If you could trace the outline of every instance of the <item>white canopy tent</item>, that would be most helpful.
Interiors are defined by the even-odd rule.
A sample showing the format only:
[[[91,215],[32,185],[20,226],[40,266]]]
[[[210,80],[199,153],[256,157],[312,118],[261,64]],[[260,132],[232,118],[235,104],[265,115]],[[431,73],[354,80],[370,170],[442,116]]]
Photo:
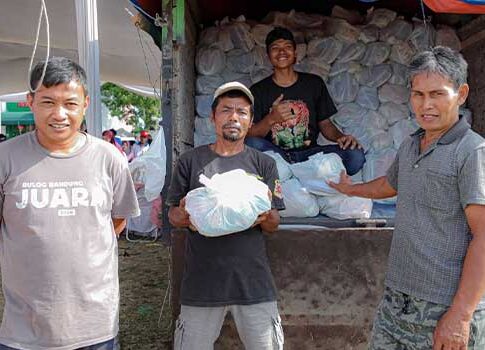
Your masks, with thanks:
[[[160,76],[161,55],[159,50],[149,35],[141,30],[137,30],[130,18],[129,12],[138,13],[127,0],[97,0],[98,11],[100,80],[113,82],[122,85],[133,85],[140,86],[153,91],[153,86],[158,87],[160,82],[154,80]],[[1,0],[0,5],[0,95],[19,92],[27,90],[27,72],[35,38],[37,23],[41,4],[41,0]],[[66,56],[78,61],[78,45],[75,0],[45,0],[50,23],[51,56]],[[45,58],[46,30],[42,27],[39,45],[34,63]],[[153,81],[149,81],[149,75]]]

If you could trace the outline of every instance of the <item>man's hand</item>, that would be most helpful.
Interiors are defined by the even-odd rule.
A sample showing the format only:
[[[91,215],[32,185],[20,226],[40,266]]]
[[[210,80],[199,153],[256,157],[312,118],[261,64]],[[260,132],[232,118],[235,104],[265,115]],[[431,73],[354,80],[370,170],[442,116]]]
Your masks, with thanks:
[[[433,335],[433,350],[466,350],[468,345],[470,328],[470,321],[465,319],[459,314],[450,309],[440,318]]]
[[[336,141],[340,147],[341,148],[344,150],[348,148],[353,149],[357,148],[361,149],[362,147],[358,142],[356,138],[351,135],[345,135],[343,136],[338,138]]]
[[[353,185],[352,182],[351,177],[346,174],[345,170],[342,170],[340,174],[340,178],[339,183],[335,183],[331,181],[328,181],[327,184],[332,188],[343,194],[350,195],[350,190]]]
[[[252,226],[253,227],[254,227],[260,224],[268,219],[268,214],[269,216],[270,211],[265,211],[267,212],[264,212],[258,216],[255,222]]]
[[[180,200],[178,207],[171,207],[169,210],[169,220],[172,225],[179,228],[188,228],[195,232],[196,230],[191,223],[189,213],[185,209],[186,197]]]
[[[272,106],[269,116],[270,116],[271,122],[272,124],[276,123],[280,123],[285,121],[296,117],[296,116],[290,107],[289,103],[285,102],[282,102],[284,97],[282,93],[273,103]]]

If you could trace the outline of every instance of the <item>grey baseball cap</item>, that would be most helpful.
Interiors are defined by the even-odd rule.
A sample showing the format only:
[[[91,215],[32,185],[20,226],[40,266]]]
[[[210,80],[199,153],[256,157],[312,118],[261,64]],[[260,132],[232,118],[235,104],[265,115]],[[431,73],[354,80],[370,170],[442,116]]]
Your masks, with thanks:
[[[251,104],[254,104],[254,97],[251,92],[246,86],[241,83],[234,81],[233,82],[229,82],[224,84],[217,88],[215,92],[214,93],[213,101],[220,96],[226,92],[235,90],[243,92],[249,99],[251,102]]]

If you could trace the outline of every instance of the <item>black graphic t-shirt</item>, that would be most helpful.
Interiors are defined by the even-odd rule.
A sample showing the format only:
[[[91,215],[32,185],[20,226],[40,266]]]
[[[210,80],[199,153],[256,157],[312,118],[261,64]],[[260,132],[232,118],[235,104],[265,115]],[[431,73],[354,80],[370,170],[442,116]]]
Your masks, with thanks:
[[[264,137],[274,144],[286,150],[292,150],[304,148],[315,145],[319,133],[318,122],[325,120],[337,112],[337,110],[329,94],[326,86],[322,79],[316,75],[299,72],[297,81],[292,85],[288,87],[282,87],[277,85],[273,80],[271,76],[253,85],[251,89],[255,99],[254,109],[255,113],[254,118],[255,123],[259,122],[269,113],[274,101],[283,93],[283,103],[289,103],[295,117],[282,123],[277,123],[272,126],[271,131]]]
[[[265,238],[259,225],[240,232],[218,237],[206,237],[194,232],[188,233],[185,250],[185,266],[181,290],[181,303],[185,305],[206,307],[228,305],[246,305],[272,301],[276,300],[276,290],[266,254]],[[214,175],[237,169],[244,169],[247,173],[255,175],[267,184],[272,193],[272,208],[280,210],[285,208],[281,193],[281,187],[275,161],[270,157],[250,147],[245,147],[244,151],[232,156],[220,156],[207,145],[192,149],[181,156],[173,174],[170,189],[165,203],[170,206],[177,206],[190,190],[203,186],[199,181],[199,176],[203,174],[210,178]]]

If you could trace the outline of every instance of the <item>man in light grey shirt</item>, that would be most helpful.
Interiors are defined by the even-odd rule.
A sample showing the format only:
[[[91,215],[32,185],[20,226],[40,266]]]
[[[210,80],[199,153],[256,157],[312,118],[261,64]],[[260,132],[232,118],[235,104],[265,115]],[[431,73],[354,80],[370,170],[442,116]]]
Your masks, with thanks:
[[[126,161],[121,154],[111,145],[79,131],[89,100],[86,87],[86,77],[82,68],[67,58],[51,58],[47,64],[45,75],[42,81],[43,61],[34,68],[31,77],[31,92],[27,97],[34,116],[36,130],[0,144],[0,258],[5,305],[0,334],[0,349],[57,350],[87,349],[94,350],[111,350],[118,330],[118,310],[119,302],[117,236],[125,226],[125,218],[139,215],[139,210],[133,185]]]
[[[339,184],[329,183],[333,187],[347,195],[371,198],[384,198],[398,195],[396,220],[390,254],[385,293],[377,312],[370,348],[374,350],[403,349],[431,349],[435,350],[462,349],[485,349],[485,142],[483,138],[471,130],[465,119],[459,116],[459,106],[465,102],[469,89],[466,83],[467,65],[462,56],[448,48],[438,47],[416,55],[410,66],[411,105],[421,128],[403,142],[387,175],[365,184],[352,184],[348,176],[342,174]]]

